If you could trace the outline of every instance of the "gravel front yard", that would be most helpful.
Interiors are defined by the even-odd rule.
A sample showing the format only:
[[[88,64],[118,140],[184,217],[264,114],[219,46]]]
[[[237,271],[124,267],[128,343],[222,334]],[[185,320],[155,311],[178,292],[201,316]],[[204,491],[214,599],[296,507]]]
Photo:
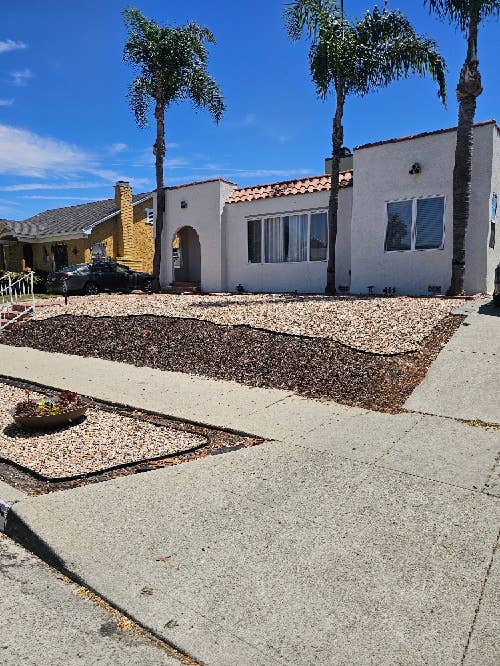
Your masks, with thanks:
[[[71,296],[67,307],[62,299],[56,299],[52,304],[42,305],[34,315],[35,321],[66,314],[97,317],[153,314],[166,317],[191,318],[224,325],[243,325],[285,334],[327,339],[367,352],[389,354],[419,350],[435,326],[447,316],[451,310],[461,305],[463,301],[437,298],[411,298],[407,297],[381,298],[275,295],[262,294],[234,295],[219,294],[215,295],[106,295],[90,297]]]
[[[0,382],[0,457],[27,468],[46,478],[72,477],[97,472],[117,466],[182,452],[204,444],[207,438],[196,434],[150,423],[93,408],[89,409],[86,418],[79,423],[49,431],[28,431],[14,424],[9,410],[18,402],[27,398],[25,390]],[[30,396],[37,400],[47,396],[31,392]]]
[[[151,316],[111,317],[64,316],[41,320],[26,320],[6,330],[2,343],[32,347],[46,351],[97,357],[136,365],[203,375],[218,379],[232,380],[254,386],[281,388],[308,397],[329,399],[346,404],[384,411],[398,411],[417,384],[422,380],[431,362],[464,318],[450,315],[440,321],[417,352],[387,356],[359,351],[340,344],[332,339],[300,337],[244,327],[223,326],[197,320]]]

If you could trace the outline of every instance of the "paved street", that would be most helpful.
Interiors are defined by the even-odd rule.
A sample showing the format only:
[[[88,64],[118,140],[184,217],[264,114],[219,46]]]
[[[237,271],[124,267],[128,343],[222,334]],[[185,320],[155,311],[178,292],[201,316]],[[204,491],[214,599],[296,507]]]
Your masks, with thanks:
[[[499,534],[500,518],[500,431],[443,416],[437,399],[433,416],[415,412],[388,415],[303,399],[290,394],[97,360],[46,354],[29,350],[0,347],[3,373],[168,414],[260,435],[272,440],[262,445],[160,470],[42,496],[19,498],[9,513],[8,532],[48,556],[124,612],[206,666],[372,664],[493,666],[499,662],[500,588]],[[468,385],[454,387],[458,398],[471,408],[463,418],[476,418],[488,387],[474,384],[465,399]],[[497,334],[500,318],[471,314],[472,326],[460,329],[459,336],[476,326],[474,339]],[[439,372],[433,373],[431,380],[439,383]],[[436,363],[451,352],[445,349]]]
[[[169,656],[149,641],[120,628],[109,613],[81,593],[76,586],[67,581],[55,571],[5,536],[0,535],[0,615],[2,619],[0,633],[0,663],[4,666],[39,666],[46,664],[52,666],[85,666],[118,664],[122,666],[180,666],[180,661]]]

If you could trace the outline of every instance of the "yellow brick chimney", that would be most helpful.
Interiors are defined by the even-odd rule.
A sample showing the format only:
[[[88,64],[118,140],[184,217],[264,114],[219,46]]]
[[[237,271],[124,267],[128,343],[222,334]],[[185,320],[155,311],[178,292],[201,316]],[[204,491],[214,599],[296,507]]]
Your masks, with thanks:
[[[115,186],[115,199],[116,205],[119,210],[119,219],[117,239],[117,253],[116,260],[134,270],[142,270],[142,261],[137,259],[134,234],[134,219],[132,193],[132,189],[130,185],[127,181],[118,181]]]

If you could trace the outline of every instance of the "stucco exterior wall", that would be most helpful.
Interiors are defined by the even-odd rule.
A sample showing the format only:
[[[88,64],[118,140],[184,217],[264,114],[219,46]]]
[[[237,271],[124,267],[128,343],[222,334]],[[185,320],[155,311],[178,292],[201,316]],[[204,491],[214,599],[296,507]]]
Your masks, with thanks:
[[[240,282],[248,292],[278,292],[323,293],[326,285],[326,261],[310,261],[291,263],[249,263],[248,258],[247,223],[248,219],[260,219],[273,216],[327,211],[329,195],[328,191],[264,199],[226,205],[223,216],[223,223],[225,231],[227,272],[226,289],[233,292]],[[352,205],[352,187],[339,190],[339,219],[336,252],[336,285],[350,286],[350,225]]]
[[[451,276],[452,244],[452,177],[456,139],[456,131],[452,131],[416,139],[373,146],[356,150],[354,154],[354,182],[351,242],[351,293],[367,293],[367,287],[372,284],[378,294],[386,287],[395,287],[400,294],[427,295],[429,285],[441,286],[443,293],[448,289]],[[474,141],[472,191],[470,220],[466,240],[467,262],[465,287],[468,294],[486,290],[486,265],[493,136],[494,123],[474,128]],[[386,202],[428,197],[435,195],[445,195],[445,236],[443,249],[385,252],[384,247],[387,219]],[[410,175],[409,170],[414,162],[420,163],[422,170],[419,175]]]
[[[166,286],[173,281],[172,264],[172,241],[176,232],[184,226],[191,226],[197,233],[199,238],[201,250],[201,286],[203,290],[217,292],[223,290],[223,266],[221,214],[225,201],[233,186],[221,181],[209,181],[166,190],[166,208],[162,239],[162,248],[161,285]],[[181,202],[186,202],[187,207],[181,207]]]
[[[496,266],[500,263],[500,167],[500,131],[495,127],[493,131],[493,152],[492,169],[491,194],[496,193],[498,198],[497,219],[495,226],[494,236],[495,240],[494,247],[490,247],[491,233],[491,219],[488,226],[487,245],[487,261],[486,292],[492,293],[494,286],[494,274]],[[491,209],[491,197],[490,199],[490,211]]]

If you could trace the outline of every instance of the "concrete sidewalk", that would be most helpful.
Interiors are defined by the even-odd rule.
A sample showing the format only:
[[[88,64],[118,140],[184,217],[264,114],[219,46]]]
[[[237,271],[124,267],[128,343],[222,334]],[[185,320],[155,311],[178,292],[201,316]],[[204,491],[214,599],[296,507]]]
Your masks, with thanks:
[[[387,415],[302,399],[286,393],[91,359],[0,346],[1,373],[168,414],[261,435],[274,440],[263,445],[160,470],[57,493],[18,500],[9,513],[8,532],[38,549],[135,619],[204,664],[218,666],[369,664],[459,664],[488,666],[499,662],[498,640],[500,577],[498,530],[500,524],[499,431],[469,425],[447,418],[417,414]]]
[[[56,561],[121,610],[205,665],[224,666],[367,664],[498,664],[498,638],[500,579],[498,541],[500,502],[494,497],[287,442],[277,442],[166,469],[24,500],[13,506],[10,534],[22,538],[28,526],[31,537],[47,545]]]
[[[249,387],[235,382],[218,380],[177,372],[169,372],[93,358],[45,352],[29,348],[0,345],[0,376],[22,379],[61,389],[66,388],[91,397],[158,412],[170,416],[217,427],[237,429],[250,428],[249,432],[267,437],[273,435],[260,416],[251,417],[275,404],[284,402],[291,407],[285,413],[292,412],[297,415],[292,425],[301,428],[300,421],[307,420],[302,428],[308,429],[312,423],[346,415],[364,414],[366,410],[351,408],[331,402],[327,403],[302,399],[287,391]]]
[[[432,365],[425,379],[413,392],[405,404],[406,409],[449,417],[472,420],[477,419],[490,423],[500,424],[500,309],[489,302],[475,303],[471,302],[458,312],[468,315],[467,319],[450,340]]]

